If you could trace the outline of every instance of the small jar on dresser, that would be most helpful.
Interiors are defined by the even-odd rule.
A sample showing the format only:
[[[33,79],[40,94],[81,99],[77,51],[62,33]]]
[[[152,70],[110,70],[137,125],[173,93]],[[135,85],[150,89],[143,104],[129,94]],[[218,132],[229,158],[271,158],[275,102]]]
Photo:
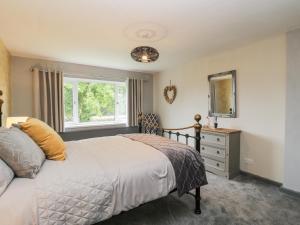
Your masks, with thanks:
[[[201,154],[204,160],[205,164],[206,170],[213,173],[217,175],[223,176],[229,179],[234,177],[239,174],[240,170],[240,130],[220,128],[209,128],[203,127],[201,131]]]

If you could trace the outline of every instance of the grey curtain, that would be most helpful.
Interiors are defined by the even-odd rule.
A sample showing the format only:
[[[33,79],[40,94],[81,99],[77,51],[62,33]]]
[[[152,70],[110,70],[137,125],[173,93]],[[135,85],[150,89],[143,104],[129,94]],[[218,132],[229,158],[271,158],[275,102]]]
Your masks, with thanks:
[[[34,89],[33,93],[34,103],[34,107],[33,111],[36,118],[40,119],[45,122],[55,130],[55,131],[60,132],[64,132],[64,113],[63,90],[63,72],[55,70],[33,68],[33,77]]]
[[[128,81],[128,125],[131,126],[138,126],[138,114],[139,112],[143,112],[143,80],[130,78]]]

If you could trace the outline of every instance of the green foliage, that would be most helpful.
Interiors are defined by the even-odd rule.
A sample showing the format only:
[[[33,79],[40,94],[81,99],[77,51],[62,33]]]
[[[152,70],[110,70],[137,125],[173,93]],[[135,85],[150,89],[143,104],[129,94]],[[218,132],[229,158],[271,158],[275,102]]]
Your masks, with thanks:
[[[64,93],[65,115],[65,121],[72,121],[73,119],[73,99],[72,88],[72,84],[68,83],[67,82],[64,86]]]
[[[115,85],[106,83],[96,83],[78,82],[78,90],[79,112],[80,122],[87,122],[93,120],[98,120],[104,116],[114,116],[115,104]]]

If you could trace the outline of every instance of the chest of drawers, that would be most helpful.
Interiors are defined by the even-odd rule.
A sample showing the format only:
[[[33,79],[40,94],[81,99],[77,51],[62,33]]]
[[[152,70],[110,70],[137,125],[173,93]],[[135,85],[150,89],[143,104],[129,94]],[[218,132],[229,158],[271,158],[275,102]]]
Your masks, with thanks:
[[[201,133],[201,154],[204,160],[205,164],[206,170],[213,173],[230,179],[239,174],[240,168],[240,131],[238,130],[219,128],[215,129],[207,128],[202,128]]]

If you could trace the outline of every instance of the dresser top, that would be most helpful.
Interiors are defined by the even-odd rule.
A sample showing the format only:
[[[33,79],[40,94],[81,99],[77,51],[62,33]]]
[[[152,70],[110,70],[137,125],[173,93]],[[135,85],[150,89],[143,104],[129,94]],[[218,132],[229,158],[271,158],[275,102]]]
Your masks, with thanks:
[[[234,129],[222,128],[214,128],[204,127],[203,126],[202,131],[209,132],[224,133],[226,134],[237,133],[241,132],[241,130]]]

